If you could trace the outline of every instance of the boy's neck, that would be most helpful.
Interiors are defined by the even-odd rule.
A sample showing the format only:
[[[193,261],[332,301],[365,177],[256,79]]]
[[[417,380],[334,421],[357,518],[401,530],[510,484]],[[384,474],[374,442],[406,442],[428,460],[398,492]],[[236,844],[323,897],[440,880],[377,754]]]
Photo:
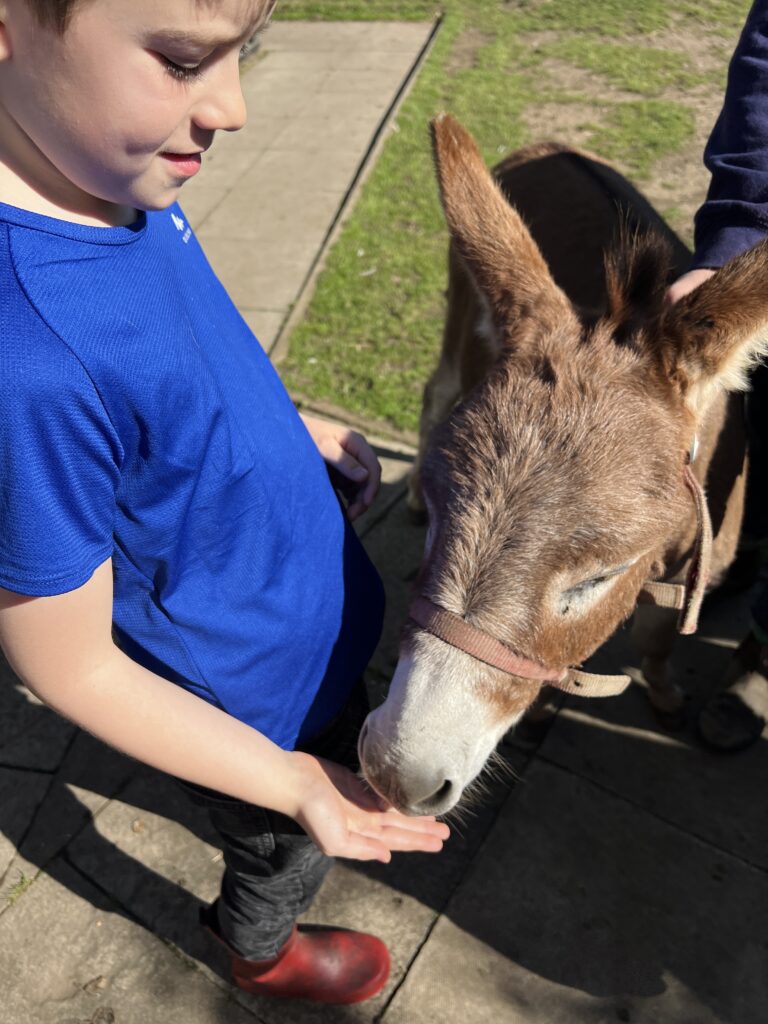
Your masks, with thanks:
[[[138,214],[135,209],[118,205],[87,194],[62,177],[29,138],[13,131],[5,132],[7,115],[0,104],[0,202],[31,212],[75,223],[100,227],[126,226],[134,222]]]

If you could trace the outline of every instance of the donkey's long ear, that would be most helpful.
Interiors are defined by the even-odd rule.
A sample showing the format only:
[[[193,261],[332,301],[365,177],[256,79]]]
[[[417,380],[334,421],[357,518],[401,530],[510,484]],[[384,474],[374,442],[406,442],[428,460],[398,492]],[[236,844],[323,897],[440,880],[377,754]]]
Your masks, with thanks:
[[[768,239],[727,264],[699,287],[681,299],[664,314],[662,321],[662,357],[665,373],[680,383],[687,405],[698,415],[702,415],[716,389],[739,390],[747,388],[747,373],[751,366],[768,353]]]
[[[538,322],[552,326],[562,322],[564,316],[573,315],[570,302],[555,283],[539,250],[517,212],[507,202],[488,169],[471,135],[450,115],[442,114],[432,122],[433,148],[442,202],[448,224],[459,251],[481,291],[488,301],[492,317],[502,329],[510,322],[533,316]]]

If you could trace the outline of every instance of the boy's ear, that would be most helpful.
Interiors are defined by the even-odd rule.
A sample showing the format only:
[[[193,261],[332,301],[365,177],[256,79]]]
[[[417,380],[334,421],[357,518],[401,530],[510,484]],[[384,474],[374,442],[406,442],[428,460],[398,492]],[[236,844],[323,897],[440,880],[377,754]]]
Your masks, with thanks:
[[[553,326],[574,314],[570,302],[554,282],[544,259],[520,216],[505,198],[486,165],[473,138],[461,124],[448,114],[442,114],[431,124],[435,162],[445,216],[457,249],[486,301],[491,317],[502,334],[512,324],[530,320]]]
[[[750,368],[768,353],[768,239],[731,261],[710,278],[663,313],[661,320],[662,364],[665,374],[678,383],[688,406],[698,418],[702,415],[717,389],[742,390],[748,386],[747,375]]]
[[[7,28],[7,5],[5,0],[0,0],[0,61],[7,59],[11,54],[10,40]]]

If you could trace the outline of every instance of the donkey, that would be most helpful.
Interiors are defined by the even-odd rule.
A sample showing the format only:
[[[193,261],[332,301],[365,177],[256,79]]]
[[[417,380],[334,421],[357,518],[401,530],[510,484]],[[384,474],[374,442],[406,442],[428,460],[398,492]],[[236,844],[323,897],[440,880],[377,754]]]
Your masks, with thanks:
[[[364,776],[379,793],[404,812],[441,814],[453,807],[502,737],[536,701],[546,683],[583,694],[618,692],[627,681],[591,679],[574,670],[632,613],[641,594],[636,633],[644,649],[642,665],[654,703],[663,712],[676,712],[682,696],[665,668],[675,629],[656,579],[679,582],[690,574],[683,631],[692,631],[707,572],[715,584],[735,554],[744,496],[745,440],[739,402],[746,371],[764,351],[768,322],[768,242],[756,246],[673,306],[664,304],[665,288],[688,261],[685,248],[632,186],[598,159],[551,144],[528,147],[489,173],[471,136],[450,115],[433,121],[433,142],[442,203],[451,234],[448,320],[440,365],[427,388],[418,469],[409,497],[413,509],[426,507],[429,523],[425,549],[388,699],[367,718],[358,744]],[[707,485],[712,532],[702,492]],[[712,547],[709,569],[703,563],[703,550]]]

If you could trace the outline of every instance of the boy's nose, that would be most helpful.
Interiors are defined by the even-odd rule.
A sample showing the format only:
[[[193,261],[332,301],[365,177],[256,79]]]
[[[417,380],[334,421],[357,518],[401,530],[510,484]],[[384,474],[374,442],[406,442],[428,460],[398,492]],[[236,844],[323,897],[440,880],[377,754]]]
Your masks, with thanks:
[[[192,119],[199,128],[209,131],[223,130],[234,131],[241,129],[247,121],[247,111],[240,81],[239,66],[236,60],[221,63],[216,70],[216,74],[210,74],[207,82],[208,88],[203,96],[199,98],[192,113]]]

